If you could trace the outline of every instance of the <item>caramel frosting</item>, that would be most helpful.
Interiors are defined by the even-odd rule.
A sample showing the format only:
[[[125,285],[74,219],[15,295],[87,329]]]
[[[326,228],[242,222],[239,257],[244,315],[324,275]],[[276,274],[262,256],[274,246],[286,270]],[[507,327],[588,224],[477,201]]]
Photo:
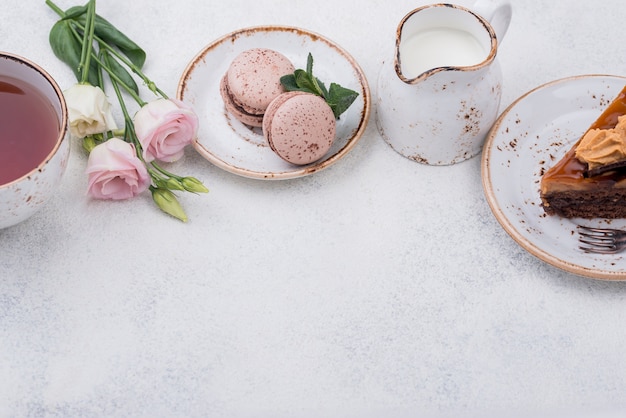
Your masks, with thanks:
[[[618,117],[617,125],[613,128],[607,129],[590,129],[582,138],[576,149],[576,158],[585,163],[587,163],[590,170],[620,161],[626,160],[626,114]]]
[[[565,156],[543,174],[541,181],[541,195],[544,196],[553,192],[578,190],[576,191],[593,190],[600,188],[626,188],[626,173],[624,169],[607,171],[593,176],[588,176],[589,168],[587,163],[577,159],[576,151],[580,146],[587,133],[585,133],[565,155]],[[613,131],[617,129],[618,120],[626,114],[626,85],[616,97],[589,128],[589,131]],[[616,157],[624,159],[624,150],[621,157]],[[622,123],[626,122],[622,118]],[[623,127],[618,129],[623,131]]]

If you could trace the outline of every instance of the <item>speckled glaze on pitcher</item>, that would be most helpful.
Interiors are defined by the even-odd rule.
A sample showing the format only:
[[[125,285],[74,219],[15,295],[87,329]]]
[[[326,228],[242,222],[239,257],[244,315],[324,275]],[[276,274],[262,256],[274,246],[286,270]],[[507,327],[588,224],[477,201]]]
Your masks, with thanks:
[[[379,75],[377,90],[377,112],[376,121],[379,132],[385,140],[395,151],[412,160],[429,165],[448,165],[463,161],[476,155],[481,151],[485,137],[498,115],[502,86],[502,73],[496,58],[498,43],[504,36],[510,23],[512,12],[510,2],[481,0],[474,4],[470,9],[450,4],[434,4],[418,8],[408,13],[400,22],[397,31],[393,60],[385,61]],[[484,54],[465,64],[448,65],[444,62],[425,69],[416,69],[423,60],[419,55],[413,56],[413,68],[407,69],[408,56],[403,58],[403,53],[412,52],[407,43],[426,31],[435,35],[435,30],[443,30],[443,34],[464,33]],[[459,45],[456,55],[469,54],[468,47]],[[436,63],[437,49],[433,47],[431,57]]]

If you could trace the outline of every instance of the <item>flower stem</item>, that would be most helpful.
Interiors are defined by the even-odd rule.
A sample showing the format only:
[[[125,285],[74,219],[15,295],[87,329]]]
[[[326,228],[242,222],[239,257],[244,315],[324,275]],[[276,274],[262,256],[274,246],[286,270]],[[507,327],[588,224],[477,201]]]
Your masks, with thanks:
[[[112,54],[115,58],[126,66],[141,79],[144,84],[154,93],[159,95],[163,98],[168,99],[167,94],[157,87],[155,83],[142,72],[140,68],[135,65],[122,54],[94,33],[95,29],[95,3],[94,6],[90,41],[87,46],[84,39],[71,24],[70,27],[77,38],[82,45],[83,49],[83,55],[85,49],[92,46],[94,39],[103,51],[105,50]],[[132,89],[117,77],[117,80],[120,84],[138,103],[142,107],[145,103],[135,93]],[[67,14],[61,9],[51,0],[46,0],[46,4],[62,18],[66,18]],[[72,20],[73,24],[83,33],[87,33],[89,22],[89,17],[91,12],[89,9],[85,26],[81,25],[77,20]],[[92,52],[91,58],[94,58],[107,73],[113,77],[116,77],[114,73],[109,66],[103,65]],[[93,2],[96,0],[90,0],[89,6]],[[85,79],[84,74],[81,78]],[[81,63],[83,62],[83,58],[81,58]]]
[[[116,75],[114,71],[110,67],[108,60],[108,55],[105,51],[101,51],[102,56],[106,59],[100,60],[93,52],[92,55],[93,59],[98,63],[100,67],[106,71],[110,78],[113,84],[119,86],[123,87],[126,92],[142,107],[145,103],[135,91]],[[121,103],[123,103],[122,97],[118,94],[118,98]]]
[[[155,161],[146,161],[142,144],[135,130],[134,121],[124,98],[131,97],[142,107],[147,104],[141,99],[136,79],[141,79],[147,89],[160,98],[168,99],[167,95],[161,90],[142,71],[145,55],[142,49],[102,18],[96,11],[96,0],[87,0],[85,5],[72,7],[66,11],[57,6],[53,0],[45,0],[45,4],[61,17],[51,30],[49,39],[54,52],[63,61],[70,65],[80,84],[93,84],[104,91],[105,80],[107,75],[118,101],[124,118],[124,129],[86,135],[83,139],[83,147],[89,152],[113,136],[120,137],[126,142],[132,145],[137,158],[146,168],[150,177],[149,189],[155,202],[161,210],[185,222],[187,217],[176,196],[172,191],[186,191],[196,193],[205,193],[209,190],[195,177],[182,177],[165,170]],[[78,53],[80,48],[80,59],[77,63]]]
[[[181,180],[184,178],[166,170],[160,166],[160,165],[153,161],[151,164],[157,171],[166,176],[169,177],[173,178],[177,180]]]
[[[125,65],[135,74],[140,77],[144,84],[152,91],[166,99],[169,97],[164,92],[157,87],[155,83],[151,80],[143,73],[139,67],[138,67],[103,40],[96,36],[95,35],[95,40],[99,43],[100,47],[105,49],[115,56],[115,58],[122,62]]]
[[[123,84],[130,93],[135,95],[136,100],[141,101],[141,99],[130,89],[116,77],[115,77],[109,71],[111,82],[121,107],[125,122],[126,129],[125,130],[125,140],[133,144],[135,148],[138,158],[143,161],[141,145],[137,139],[135,134],[133,121],[129,114],[128,109],[122,96],[122,93],[120,88],[120,84]],[[103,59],[98,63],[103,67],[109,67],[109,54],[105,51],[100,51]]]
[[[79,67],[79,71],[81,71],[81,82],[85,84],[88,80],[90,65],[91,52],[93,43],[95,24],[95,0],[89,0],[87,7],[86,22],[83,34],[81,56]]]
[[[47,5],[61,17],[65,17],[65,14],[62,9],[59,8],[55,3],[50,0],[46,0],[46,5]]]

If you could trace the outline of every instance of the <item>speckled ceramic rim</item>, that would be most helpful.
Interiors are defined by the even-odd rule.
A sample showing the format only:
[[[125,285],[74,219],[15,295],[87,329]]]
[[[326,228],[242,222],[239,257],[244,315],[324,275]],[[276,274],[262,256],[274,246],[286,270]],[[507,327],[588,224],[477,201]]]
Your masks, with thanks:
[[[323,42],[330,48],[338,52],[352,65],[361,87],[360,93],[364,103],[357,129],[352,137],[347,141],[345,145],[334,154],[317,162],[298,168],[296,165],[293,171],[277,172],[265,172],[253,171],[245,168],[232,165],[217,157],[196,140],[193,143],[194,148],[205,158],[215,165],[225,170],[245,177],[269,180],[276,180],[303,177],[320,171],[334,164],[348,153],[358,142],[365,130],[369,119],[371,103],[369,86],[365,74],[354,58],[345,50],[325,37],[316,33],[296,27],[284,26],[258,26],[240,29],[221,37],[204,48],[195,56],[184,70],[179,83],[177,93],[177,98],[184,101],[184,97],[187,81],[197,65],[204,60],[206,55],[213,49],[225,42],[234,42],[238,37],[254,35],[259,32],[273,32],[278,31],[292,34],[296,36],[306,36],[315,41]],[[222,100],[217,93],[216,100]]]
[[[30,171],[22,176],[11,181],[11,182],[0,185],[0,189],[9,187],[41,170],[52,158],[56,154],[66,137],[68,122],[67,109],[65,100],[62,91],[59,87],[56,82],[42,67],[23,57],[9,53],[0,51],[0,60],[12,60],[19,64],[30,68],[41,75],[52,87],[59,102],[61,110],[60,121],[60,130],[53,149],[49,153],[46,158]]]
[[[493,188],[491,177],[490,162],[493,145],[501,124],[508,114],[523,100],[534,92],[557,84],[579,79],[594,77],[602,77],[623,78],[619,76],[596,74],[567,77],[544,84],[529,91],[517,99],[507,107],[497,119],[487,137],[483,150],[481,164],[481,173],[484,192],[488,203],[497,220],[506,232],[521,246],[527,251],[541,260],[551,265],[571,273],[593,279],[616,281],[626,281],[626,275],[622,272],[588,268],[562,260],[538,248],[535,244],[524,237],[505,215],[498,204]]]

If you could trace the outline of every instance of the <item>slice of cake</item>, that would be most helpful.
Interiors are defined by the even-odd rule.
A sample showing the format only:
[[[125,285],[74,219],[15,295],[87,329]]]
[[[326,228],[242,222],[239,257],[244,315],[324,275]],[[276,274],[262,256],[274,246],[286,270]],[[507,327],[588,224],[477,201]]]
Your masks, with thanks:
[[[562,159],[542,175],[540,194],[543,208],[547,214],[571,218],[626,218],[626,86]]]

